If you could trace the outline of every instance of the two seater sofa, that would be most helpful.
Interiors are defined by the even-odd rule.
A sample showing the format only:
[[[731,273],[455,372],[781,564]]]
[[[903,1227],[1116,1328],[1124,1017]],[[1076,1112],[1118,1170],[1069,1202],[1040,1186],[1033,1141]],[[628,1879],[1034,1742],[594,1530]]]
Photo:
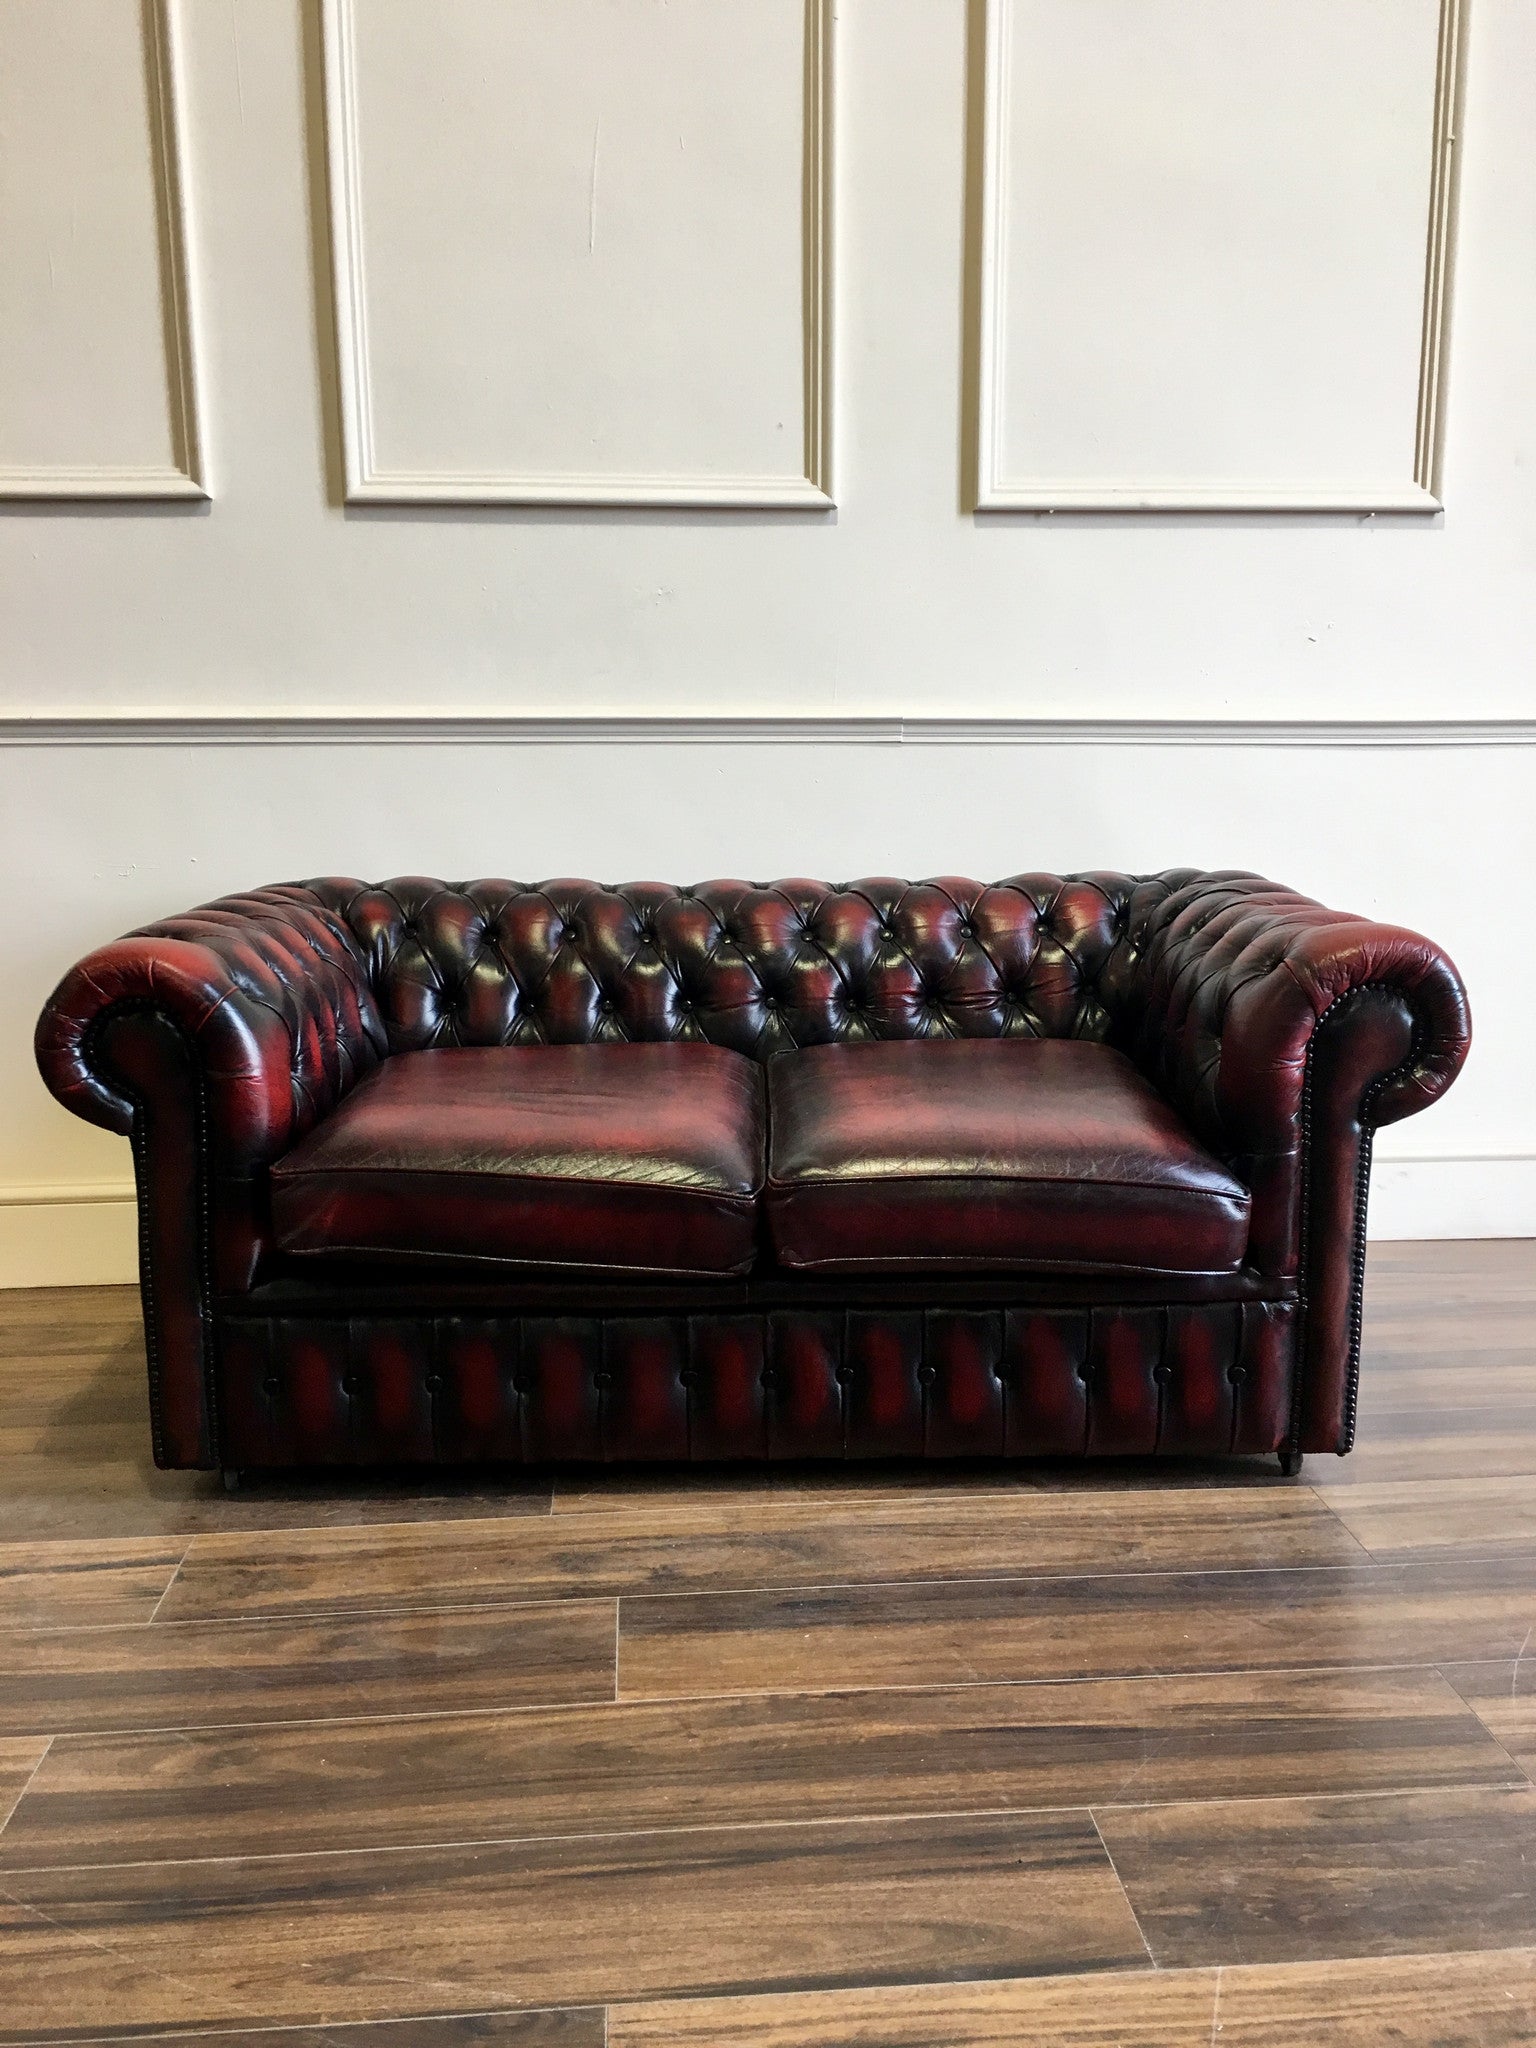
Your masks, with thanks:
[[[243,1468],[479,1462],[1276,1452],[1291,1471],[1304,1450],[1347,1452],[1355,1426],[1366,1198],[1373,1128],[1423,1108],[1451,1083],[1470,1042],[1465,990],[1445,954],[1415,934],[1337,913],[1246,873],[1156,875],[701,885],[323,880],[266,888],[146,928],[90,956],[64,979],[37,1026],[40,1071],[67,1107],[134,1140],[154,1457],[165,1466]]]

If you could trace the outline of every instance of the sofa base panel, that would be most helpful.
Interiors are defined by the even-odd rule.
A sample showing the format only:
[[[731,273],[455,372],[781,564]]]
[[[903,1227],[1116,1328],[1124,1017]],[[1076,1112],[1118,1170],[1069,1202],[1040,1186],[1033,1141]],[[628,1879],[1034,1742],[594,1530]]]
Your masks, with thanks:
[[[1270,1453],[1286,1446],[1298,1325],[1294,1301],[1243,1300],[1104,1307],[861,1307],[585,1315],[221,1316],[217,1329],[220,1463],[230,1469],[444,1464],[1002,1457]]]

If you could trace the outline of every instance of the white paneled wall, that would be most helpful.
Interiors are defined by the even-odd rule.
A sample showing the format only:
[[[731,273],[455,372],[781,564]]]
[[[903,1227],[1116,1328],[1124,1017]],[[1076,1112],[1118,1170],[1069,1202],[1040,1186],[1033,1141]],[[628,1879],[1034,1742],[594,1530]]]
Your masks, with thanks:
[[[677,0],[626,6],[603,0],[325,0],[325,71],[330,207],[349,502],[827,505],[832,0]]]
[[[6,0],[0,14],[0,498],[202,498],[190,278],[187,273],[187,197],[181,159],[176,22],[169,0]]]
[[[1460,50],[1459,0],[1098,0],[990,0],[985,118],[980,395],[980,503],[998,507],[1435,510],[1437,405]]]
[[[1448,1101],[1382,1141],[1375,1224],[1397,1234],[1536,1232],[1535,968],[1520,906],[1536,864],[1536,126],[1528,119],[1536,18],[1527,0],[1304,0],[562,0],[4,0],[0,19],[0,1043],[0,1283],[123,1276],[132,1266],[127,1148],[56,1109],[31,1069],[31,1021],[65,965],[133,923],[247,883],[319,871],[634,875],[1245,865],[1442,938],[1472,984],[1478,1044]],[[37,504],[62,488],[167,502]],[[1447,52],[1463,29],[1464,107]]]

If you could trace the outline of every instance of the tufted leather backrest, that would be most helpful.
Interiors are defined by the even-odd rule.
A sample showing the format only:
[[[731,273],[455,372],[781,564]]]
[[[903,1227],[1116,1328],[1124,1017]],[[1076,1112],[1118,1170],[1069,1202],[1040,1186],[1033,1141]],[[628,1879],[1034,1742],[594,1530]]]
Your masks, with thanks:
[[[757,1057],[825,1041],[939,1036],[1111,1039],[1134,962],[1133,915],[1166,886],[1108,873],[1066,877],[1027,873],[992,885],[950,876],[916,883],[877,877],[836,886],[809,880],[711,882],[687,889],[650,882],[608,886],[585,880],[445,882],[411,876],[376,885],[318,879],[306,885],[353,932],[394,1052],[438,1046],[701,1039]]]

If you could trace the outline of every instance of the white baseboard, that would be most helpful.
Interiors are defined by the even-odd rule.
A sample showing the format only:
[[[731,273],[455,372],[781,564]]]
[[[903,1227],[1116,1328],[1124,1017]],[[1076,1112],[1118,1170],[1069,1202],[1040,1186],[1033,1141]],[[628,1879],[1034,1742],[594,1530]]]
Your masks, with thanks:
[[[1460,1156],[1377,1158],[1372,1178],[1368,1234],[1376,1240],[1536,1236],[1536,1155],[1465,1155]],[[137,1222],[132,1190],[119,1184],[0,1189],[0,1288],[43,1287],[131,1283],[137,1279]]]
[[[131,1186],[114,1183],[77,1185],[0,1188],[0,1288],[121,1284],[138,1280],[136,1207]]]
[[[1518,1154],[1389,1157],[1377,1151],[1372,1176],[1367,1234],[1373,1239],[1483,1238],[1536,1237],[1536,1155]]]

